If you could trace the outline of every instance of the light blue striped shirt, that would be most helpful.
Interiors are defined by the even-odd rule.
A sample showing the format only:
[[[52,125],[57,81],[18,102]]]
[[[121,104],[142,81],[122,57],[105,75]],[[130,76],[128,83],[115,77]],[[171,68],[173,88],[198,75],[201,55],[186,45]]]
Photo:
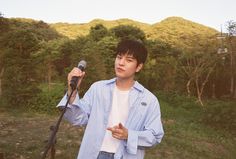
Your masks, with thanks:
[[[66,119],[71,123],[76,126],[87,125],[80,148],[79,153],[77,159],[97,159],[103,140],[107,126],[109,117],[109,112],[111,111],[113,90],[115,85],[116,77],[115,79],[99,81],[92,84],[88,91],[85,93],[84,97],[80,99],[78,95],[76,97],[73,103],[69,105],[64,117]],[[124,126],[128,129],[128,140],[122,140],[120,145],[115,155],[114,159],[143,159],[145,152],[144,153],[145,147],[150,147],[160,143],[164,133],[161,120],[161,116],[159,103],[156,97],[149,91],[136,81],[129,93],[129,111],[128,118]],[[60,102],[57,106],[65,106],[67,99],[67,93]]]

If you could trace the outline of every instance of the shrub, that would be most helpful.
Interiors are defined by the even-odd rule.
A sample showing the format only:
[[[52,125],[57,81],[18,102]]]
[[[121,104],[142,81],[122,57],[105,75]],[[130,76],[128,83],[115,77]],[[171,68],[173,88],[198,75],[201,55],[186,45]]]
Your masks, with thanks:
[[[208,125],[212,127],[219,128],[223,130],[227,130],[232,133],[236,135],[236,106],[235,108],[236,103],[234,102],[216,101],[212,102],[210,102],[207,104],[205,112],[203,118],[203,122]]]
[[[57,105],[63,96],[65,92],[65,88],[66,88],[63,83],[62,85],[61,83],[59,84],[54,84],[51,89],[50,91],[45,84],[40,86],[40,87],[42,91],[32,100],[31,99],[29,106],[28,104],[28,109],[32,111],[40,112],[45,113],[50,113],[48,114],[55,113],[57,110],[56,105]]]
[[[160,99],[167,102],[168,103],[172,106],[175,107],[181,107],[189,110],[190,109],[195,109],[196,107],[198,110],[200,105],[196,102],[196,98],[194,97],[188,97],[185,95],[179,94],[181,93],[173,92],[165,92],[159,91],[155,94],[157,94],[158,99]]]

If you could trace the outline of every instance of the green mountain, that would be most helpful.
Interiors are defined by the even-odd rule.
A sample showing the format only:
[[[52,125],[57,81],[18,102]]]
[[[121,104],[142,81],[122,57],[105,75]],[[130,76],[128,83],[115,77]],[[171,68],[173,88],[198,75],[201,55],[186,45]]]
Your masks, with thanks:
[[[157,39],[161,41],[163,41],[171,45],[179,47],[187,47],[191,45],[192,46],[198,43],[201,43],[201,40],[215,39],[216,35],[218,31],[212,28],[193,22],[180,17],[169,17],[162,21],[153,25],[151,31],[147,33],[147,37],[150,39]]]
[[[128,19],[111,20],[111,21],[99,19],[95,19],[88,23],[76,24],[64,23],[60,23],[50,24],[50,26],[57,30],[59,33],[73,39],[77,37],[78,36],[83,36],[88,34],[91,27],[97,25],[97,24],[101,24],[105,26],[105,27],[109,29],[116,26],[121,25],[131,25],[137,27],[141,29],[146,33],[150,31],[151,29],[151,25],[135,21]]]
[[[189,37],[196,35],[204,35],[211,36],[215,35],[218,31],[212,28],[193,22],[180,17],[169,17],[160,22],[156,23],[152,25],[128,19],[123,19],[113,20],[109,21],[100,19],[96,19],[88,23],[77,24],[63,23],[58,23],[50,24],[50,26],[57,30],[61,34],[73,39],[77,37],[78,36],[83,36],[88,34],[89,32],[90,27],[94,26],[97,24],[101,24],[108,28],[109,29],[116,26],[121,25],[130,25],[138,27],[143,30],[146,34],[148,39],[159,39],[170,42],[172,44],[174,44],[176,40],[177,41],[181,40],[182,41],[189,40],[188,36]]]
[[[184,48],[188,49],[194,48],[196,44],[201,45],[205,44],[209,39],[216,39],[216,34],[220,32],[212,28],[191,21],[180,17],[170,17],[152,25],[151,24],[143,23],[136,21],[128,19],[109,20],[95,19],[87,23],[60,23],[56,23],[48,24],[51,28],[55,30],[59,33],[71,39],[74,39],[79,36],[84,36],[88,34],[91,27],[100,24],[104,25],[105,27],[109,29],[116,26],[121,25],[129,25],[137,27],[144,31],[146,35],[147,39],[157,40],[162,42],[167,43],[174,47]],[[22,21],[29,23],[38,22],[31,19],[17,18],[17,20]]]

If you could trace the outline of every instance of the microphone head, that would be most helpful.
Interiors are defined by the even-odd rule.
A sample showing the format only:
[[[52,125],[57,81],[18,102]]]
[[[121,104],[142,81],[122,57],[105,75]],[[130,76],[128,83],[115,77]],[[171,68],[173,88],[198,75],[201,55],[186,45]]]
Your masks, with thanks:
[[[84,71],[84,69],[85,69],[87,64],[86,61],[82,60],[78,63],[78,66],[76,66],[80,69],[82,70],[80,71]]]

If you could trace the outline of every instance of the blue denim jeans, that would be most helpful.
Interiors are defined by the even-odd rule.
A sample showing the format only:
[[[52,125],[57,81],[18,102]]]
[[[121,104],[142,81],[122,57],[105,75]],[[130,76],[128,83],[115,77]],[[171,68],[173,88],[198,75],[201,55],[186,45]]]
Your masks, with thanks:
[[[97,159],[114,159],[114,153],[104,152],[105,151],[100,151],[98,156]]]

